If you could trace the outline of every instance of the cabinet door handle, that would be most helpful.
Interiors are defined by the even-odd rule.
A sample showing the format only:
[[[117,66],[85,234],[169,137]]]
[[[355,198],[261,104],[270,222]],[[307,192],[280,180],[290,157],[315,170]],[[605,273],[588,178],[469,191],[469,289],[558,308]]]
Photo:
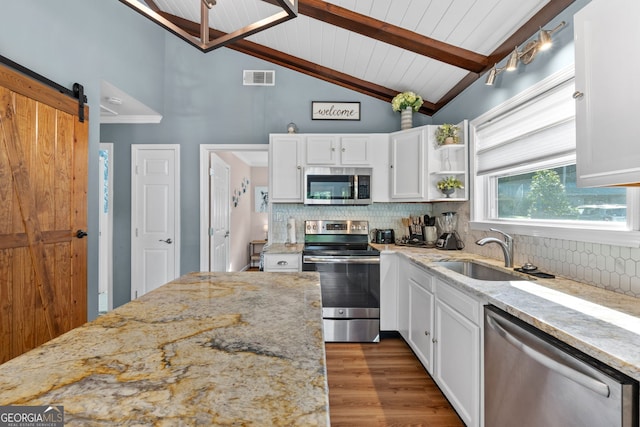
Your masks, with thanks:
[[[584,95],[584,93],[579,91],[575,91],[572,96],[574,100],[575,99],[581,99]]]
[[[342,150],[340,151],[345,152],[346,150],[346,148],[342,148]]]
[[[432,338],[432,343],[435,343],[433,344],[437,343],[437,339],[436,338]]]
[[[301,168],[300,164],[299,166],[298,164],[297,169],[300,170]]]
[[[282,261],[278,261],[277,264],[277,265],[282,266],[288,265],[288,262],[284,260],[280,260]]]
[[[430,334],[430,332],[426,330],[424,332],[425,336],[429,336]]]

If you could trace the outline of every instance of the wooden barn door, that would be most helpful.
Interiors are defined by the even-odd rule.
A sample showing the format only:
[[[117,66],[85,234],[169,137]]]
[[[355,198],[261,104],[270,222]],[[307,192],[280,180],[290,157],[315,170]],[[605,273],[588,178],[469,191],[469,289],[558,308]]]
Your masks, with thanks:
[[[88,172],[88,121],[80,122],[78,116],[79,105],[77,100],[0,64],[0,362],[5,362],[87,321],[87,241],[78,230],[86,231],[86,199]],[[88,107],[84,106],[84,117],[88,119]]]

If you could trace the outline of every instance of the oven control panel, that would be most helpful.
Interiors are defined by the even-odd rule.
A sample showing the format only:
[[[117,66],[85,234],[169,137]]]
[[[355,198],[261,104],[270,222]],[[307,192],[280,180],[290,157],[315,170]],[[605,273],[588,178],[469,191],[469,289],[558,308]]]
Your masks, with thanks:
[[[340,220],[307,220],[305,223],[305,234],[361,234],[368,235],[369,231],[368,221]]]

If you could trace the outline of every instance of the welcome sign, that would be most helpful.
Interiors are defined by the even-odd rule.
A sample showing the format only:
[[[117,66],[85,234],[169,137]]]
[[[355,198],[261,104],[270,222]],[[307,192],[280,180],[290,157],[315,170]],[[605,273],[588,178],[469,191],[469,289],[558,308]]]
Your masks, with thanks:
[[[360,120],[360,102],[332,102],[322,101],[324,102],[312,101],[312,120]]]

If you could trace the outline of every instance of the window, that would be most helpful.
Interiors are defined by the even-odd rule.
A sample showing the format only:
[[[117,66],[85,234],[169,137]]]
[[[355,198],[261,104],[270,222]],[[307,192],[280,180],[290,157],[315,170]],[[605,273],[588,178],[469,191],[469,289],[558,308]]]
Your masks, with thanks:
[[[497,205],[498,219],[573,221],[614,221],[626,224],[626,188],[578,188],[576,184],[576,165],[573,163],[568,165],[552,168],[539,169],[531,172],[506,175],[497,177]]]
[[[470,165],[475,180],[472,189],[472,229],[486,229],[493,227],[519,234],[634,245],[640,243],[640,233],[630,240],[629,232],[638,228],[633,209],[638,198],[635,191],[624,188],[578,188],[576,184],[575,135],[575,102],[572,97],[574,90],[572,67],[544,81],[522,94],[472,121],[471,126],[473,160]],[[622,237],[613,237],[616,231],[626,233],[625,241],[621,242]]]

